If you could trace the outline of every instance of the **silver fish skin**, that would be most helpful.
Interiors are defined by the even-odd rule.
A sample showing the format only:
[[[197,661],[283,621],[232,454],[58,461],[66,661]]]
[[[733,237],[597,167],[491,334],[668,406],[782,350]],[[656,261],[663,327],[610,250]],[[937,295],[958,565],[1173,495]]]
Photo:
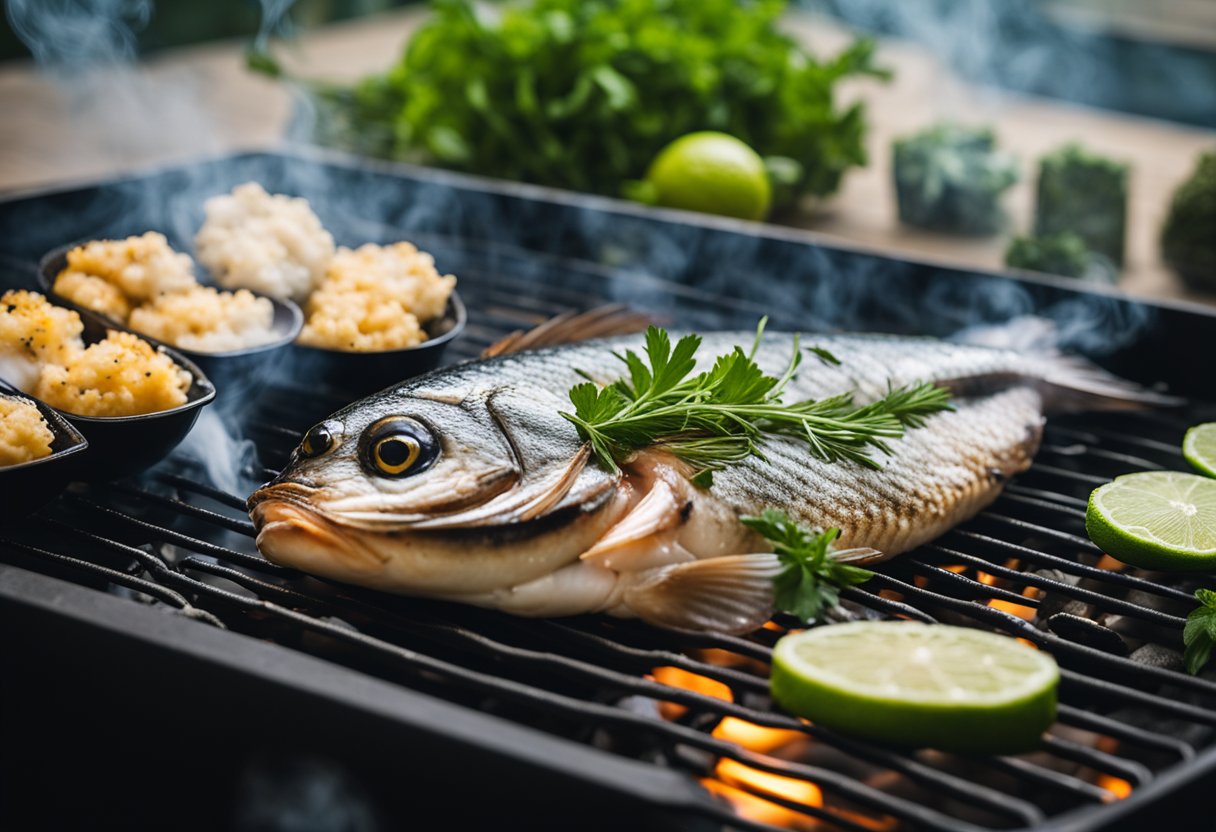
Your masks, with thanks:
[[[892,442],[877,471],[848,461],[826,463],[813,458],[801,440],[777,437],[766,442],[763,455],[716,473],[710,489],[693,487],[683,464],[662,453],[640,452],[615,475],[599,468],[561,411],[572,409],[566,394],[586,374],[605,384],[619,377],[624,366],[615,354],[644,348],[642,336],[606,339],[464,363],[402,383],[341,410],[308,434],[320,441],[299,448],[282,475],[249,498],[259,548],[268,559],[321,576],[391,592],[449,599],[536,617],[603,612],[676,628],[742,632],[762,624],[772,613],[772,581],[780,566],[765,541],[738,520],[775,507],[808,527],[841,529],[836,556],[863,564],[913,549],[979,512],[999,494],[1005,481],[1031,465],[1047,410],[1141,406],[1153,397],[1075,360],[916,338],[851,335],[805,337],[801,343],[827,349],[841,361],[835,366],[808,355],[784,394],[787,402],[852,392],[858,404],[882,397],[890,388],[927,381],[952,388],[955,407]],[[792,334],[767,333],[754,357],[765,373],[783,373],[797,342]],[[737,346],[750,349],[755,333],[725,331],[703,337],[700,367]]]

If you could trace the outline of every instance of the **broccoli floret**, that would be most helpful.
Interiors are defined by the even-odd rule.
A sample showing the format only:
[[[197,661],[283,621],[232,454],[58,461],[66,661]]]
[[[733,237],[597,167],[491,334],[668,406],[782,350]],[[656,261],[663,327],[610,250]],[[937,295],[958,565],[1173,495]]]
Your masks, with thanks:
[[[1165,260],[1190,287],[1203,291],[1216,292],[1216,151],[1202,154],[1193,175],[1179,186],[1174,194],[1170,210],[1162,230],[1162,252]]]
[[[907,224],[942,230],[976,234],[992,233],[1000,228],[1005,219],[998,198],[1019,179],[1017,162],[1014,158],[995,150],[995,137],[990,129],[940,124],[894,143],[894,170],[900,220]]]
[[[1069,231],[1079,235],[1090,250],[1102,254],[1118,266],[1123,264],[1126,220],[1128,166],[1091,153],[1074,143],[1065,146],[1041,159],[1037,192],[1035,234],[1042,237]]]
[[[1101,258],[1096,258],[1079,235],[1071,232],[1063,233],[1041,237],[1033,236],[1017,237],[1012,240],[1005,254],[1005,262],[1008,267],[1076,278],[1113,278],[1113,268],[1102,268]]]

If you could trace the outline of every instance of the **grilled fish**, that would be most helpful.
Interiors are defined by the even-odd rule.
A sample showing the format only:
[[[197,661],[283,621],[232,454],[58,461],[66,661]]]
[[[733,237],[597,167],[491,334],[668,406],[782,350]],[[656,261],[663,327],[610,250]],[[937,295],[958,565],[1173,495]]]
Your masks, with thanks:
[[[613,352],[642,349],[642,336],[619,337],[520,352],[453,366],[410,380],[347,407],[309,430],[283,474],[250,496],[259,549],[269,560],[324,577],[391,592],[459,601],[532,617],[601,612],[674,628],[742,632],[761,625],[772,613],[772,580],[780,566],[765,541],[738,520],[775,507],[807,527],[841,529],[836,556],[864,565],[915,548],[979,512],[997,497],[1008,478],[1028,468],[1039,445],[1045,412],[1132,407],[1155,403],[1158,397],[1075,360],[917,338],[853,335],[814,339],[840,359],[839,367],[808,360],[785,391],[787,402],[853,391],[858,404],[882,397],[890,388],[929,380],[952,389],[956,410],[937,414],[893,442],[878,471],[850,462],[825,463],[812,458],[802,440],[775,437],[764,446],[764,455],[716,473],[711,488],[697,488],[682,462],[657,451],[638,452],[616,475],[600,468],[561,411],[571,409],[566,393],[586,373],[605,384],[620,376],[623,366]],[[793,335],[769,333],[754,357],[765,372],[780,375],[796,347]],[[754,332],[705,335],[699,356],[716,356],[752,342]]]

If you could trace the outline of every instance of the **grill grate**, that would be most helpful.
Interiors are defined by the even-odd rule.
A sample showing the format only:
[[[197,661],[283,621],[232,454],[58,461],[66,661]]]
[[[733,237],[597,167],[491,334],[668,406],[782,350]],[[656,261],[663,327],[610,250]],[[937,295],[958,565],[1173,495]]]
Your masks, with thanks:
[[[1062,666],[1060,721],[1032,755],[963,759],[930,751],[900,752],[841,736],[772,709],[763,670],[775,638],[797,622],[783,618],[748,638],[667,633],[633,622],[592,618],[532,622],[478,609],[387,596],[321,582],[266,562],[255,551],[242,497],[216,489],[181,455],[137,481],[75,488],[23,527],[3,531],[0,558],[181,613],[201,622],[270,640],[581,743],[707,778],[722,759],[817,786],[823,803],[790,799],[761,785],[733,779],[732,786],[834,829],[1010,829],[1101,816],[1121,785],[1142,789],[1210,746],[1216,717],[1216,683],[1176,670],[1182,625],[1195,587],[1216,588],[1209,578],[1173,578],[1099,566],[1102,555],[1084,535],[1084,499],[1092,487],[1121,472],[1185,467],[1177,448],[1184,426],[1214,413],[1198,405],[1185,412],[1068,418],[1050,423],[1037,462],[986,512],[933,543],[885,564],[875,580],[845,591],[841,617],[895,616],[984,627],[1026,639],[1056,656]],[[529,259],[462,246],[459,272],[471,319],[454,357],[471,357],[502,334],[566,311],[624,298],[644,298],[681,326],[748,326],[760,310],[647,278],[550,257]],[[309,423],[345,402],[341,392],[287,384],[267,391],[247,429],[259,450],[258,480],[274,474]],[[723,729],[731,719],[788,732],[798,740],[764,753],[739,747]],[[726,686],[729,700],[669,684],[656,668],[673,668]],[[723,802],[706,801],[699,812],[742,829],[772,829],[767,823],[737,815]],[[420,234],[418,243],[443,258],[457,243]]]

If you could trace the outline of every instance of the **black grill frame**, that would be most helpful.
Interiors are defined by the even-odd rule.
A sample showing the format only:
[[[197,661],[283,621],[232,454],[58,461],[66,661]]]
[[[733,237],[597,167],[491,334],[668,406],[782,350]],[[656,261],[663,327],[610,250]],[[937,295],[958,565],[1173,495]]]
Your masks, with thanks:
[[[259,576],[280,577],[284,572],[261,561],[188,541],[176,531],[137,529],[138,534],[151,533],[197,553],[171,565],[155,552],[128,547],[121,554],[141,567],[137,576],[84,560],[65,562],[64,540],[72,536],[70,529],[34,531],[21,542],[0,544],[3,559],[55,573],[92,572],[92,580],[127,586],[186,613],[177,617],[11,566],[0,565],[0,603],[5,621],[38,632],[63,633],[63,641],[46,645],[60,661],[72,664],[71,639],[86,633],[112,655],[192,656],[182,671],[201,681],[220,668],[285,702],[310,697],[326,700],[328,707],[374,719],[377,729],[406,739],[459,745],[483,765],[525,765],[542,775],[540,788],[552,801],[554,788],[620,815],[663,816],[667,813],[722,822],[732,817],[724,807],[707,800],[690,778],[668,769],[628,760],[535,730],[525,732],[510,722],[348,669],[342,670],[284,647],[257,641],[239,633],[222,633],[185,619],[209,617],[186,598],[216,592],[197,582],[202,575],[234,579],[270,597],[305,606],[316,602],[253,581]],[[1003,277],[971,274],[929,265],[901,263],[867,253],[827,247],[810,236],[725,221],[662,217],[604,201],[479,181],[431,171],[373,166],[326,157],[258,154],[236,157],[185,169],[174,169],[126,184],[38,195],[0,205],[0,239],[37,214],[61,217],[69,204],[93,205],[108,196],[127,203],[130,188],[141,212],[155,212],[178,179],[214,175],[238,181],[250,171],[273,184],[276,176],[292,182],[294,169],[322,170],[359,192],[367,177],[396,184],[402,192],[456,194],[446,204],[496,205],[471,211],[482,219],[513,213],[524,217],[488,249],[489,266],[522,268],[525,277],[537,267],[565,270],[571,280],[534,297],[517,285],[498,303],[493,300],[501,276],[458,269],[466,283],[479,284],[491,301],[473,307],[468,335],[459,347],[468,356],[498,333],[562,309],[589,305],[596,297],[586,284],[617,281],[650,300],[667,298],[662,313],[679,315],[682,323],[696,322],[703,315],[752,316],[768,310],[737,297],[724,300],[703,291],[704,279],[686,272],[659,276],[679,279],[668,283],[646,272],[661,271],[663,264],[633,250],[636,262],[610,269],[587,262],[605,259],[591,233],[611,219],[610,238],[616,243],[654,227],[712,258],[715,240],[733,235],[748,240],[756,263],[771,255],[786,263],[797,250],[813,251],[821,264],[853,261],[886,264],[910,281],[1009,281]],[[1129,675],[1133,682],[1163,680],[1215,697],[1216,684],[1124,662],[1035,629],[1014,616],[915,585],[918,578],[948,586],[957,593],[1031,602],[1006,588],[989,587],[934,565],[973,556],[950,546],[962,536],[969,546],[992,547],[1060,567],[1048,552],[1018,549],[970,525],[902,558],[872,586],[847,591],[846,597],[914,617],[926,617],[910,600],[974,616],[1073,655],[1076,659]],[[1028,485],[1019,480],[982,522],[1012,525],[1086,551],[1094,548],[1084,537],[1006,515],[1019,509],[1077,517],[1076,497],[1038,482],[1035,477],[1095,485],[1120,470],[1156,465],[1166,451],[1177,452],[1166,442],[1127,433],[1126,422],[1085,421],[1050,425],[1044,450]],[[1176,810],[1186,805],[1187,785],[1211,776],[1216,767],[1213,749],[1195,750],[1133,728],[1123,738],[1177,755],[1185,762],[1138,786],[1130,798],[1096,812],[1079,811],[1046,819],[1027,811],[1028,802],[967,783],[920,760],[840,738],[815,727],[813,733],[864,758],[873,759],[947,793],[957,791],[1034,829],[1089,830],[1132,818],[1138,811],[1159,812],[1166,795]],[[1141,381],[1169,381],[1173,389],[1210,400],[1216,397],[1208,379],[1194,377],[1170,361],[1186,354],[1191,333],[1212,335],[1216,321],[1209,311],[1177,304],[1154,307],[1155,322],[1136,347],[1108,357],[1107,363]],[[169,472],[145,484],[67,495],[50,514],[112,523],[107,506],[127,504],[133,495],[144,506],[171,505],[170,499],[143,489],[171,487],[239,509],[239,504]],[[741,715],[756,723],[795,728],[793,720],[660,687],[639,678],[625,681],[585,660],[577,672],[594,676],[598,671],[609,685],[685,704],[702,712]],[[1148,772],[1133,761],[1063,740],[1051,742],[1052,753],[1134,781],[1145,779]],[[407,223],[407,236],[436,253],[467,245],[468,217],[458,217],[454,225],[438,215],[429,222]],[[1083,785],[1017,758],[991,764],[1048,788],[1086,792]],[[20,282],[45,242],[43,229],[0,251],[0,260]],[[732,753],[696,727],[652,721],[645,727],[706,751]],[[659,660],[715,674],[747,691],[759,683],[728,669],[708,669],[664,649],[646,648],[643,664]],[[298,435],[280,416],[255,426],[262,449],[277,448],[279,461]],[[864,298],[853,314],[888,329],[898,329],[915,315]],[[1017,283],[1043,307],[1078,292],[1077,285],[1045,278]],[[1136,701],[1148,696],[1129,686],[1116,691],[1109,682],[1065,670],[1065,686]],[[1097,446],[1097,458],[1117,467],[1104,476],[1072,469],[1066,441]],[[1105,608],[1174,629],[1180,627],[1180,617],[1102,596]],[[247,534],[249,523],[201,508],[173,507],[214,528]],[[557,621],[518,625],[537,632],[549,629],[564,639],[583,640],[597,650],[597,632]],[[391,232],[392,218],[346,223],[347,233],[379,238]],[[637,722],[641,719],[615,706],[577,706],[594,720]],[[730,647],[743,655],[764,656],[763,646],[742,639],[703,638],[699,644]],[[815,781],[846,795],[857,790],[849,776],[815,769]],[[1192,721],[1216,725],[1216,711],[1183,703],[1165,706]],[[1063,719],[1113,732],[1123,729],[1066,705]],[[262,605],[258,612],[312,627],[320,626],[285,607],[274,609]],[[485,637],[456,626],[454,633],[437,631],[441,639],[460,641],[464,650]],[[973,829],[964,823],[943,825],[935,815],[903,809],[927,828]],[[512,659],[562,667],[562,659],[507,651]],[[60,226],[52,231],[73,239],[107,233],[95,227],[77,227],[67,236]],[[874,598],[871,589],[898,589],[905,602]],[[343,627],[321,621],[331,637],[360,640]],[[115,550],[126,544],[83,539],[82,548]],[[212,554],[249,571],[244,573],[212,564],[200,555]],[[1156,590],[1103,572],[1103,581],[1133,588]],[[1105,442],[1141,450],[1149,459],[1100,447]],[[1103,300],[1117,313],[1132,302],[1107,293]],[[332,683],[344,674],[359,682],[355,693]],[[107,212],[103,222],[130,226],[131,218]],[[369,596],[353,592],[341,604],[368,604]],[[739,758],[761,767],[772,764],[746,753]],[[1159,416],[1145,422],[1147,432],[1162,430]],[[1084,589],[1068,588],[1064,593],[1090,600]],[[1183,591],[1163,591],[1176,602],[1187,598]],[[682,647],[697,646],[698,639],[672,639]],[[545,703],[556,710],[571,705],[556,698]],[[49,662],[27,655],[22,658],[44,668]],[[711,286],[716,293],[730,288],[719,280]],[[566,233],[552,235],[554,217]],[[40,540],[54,543],[58,552],[47,552]],[[1038,586],[1051,586],[1051,578],[1035,577]],[[1191,410],[1181,422],[1211,410]],[[997,575],[1001,568],[987,563],[984,570]],[[458,615],[441,608],[440,619]],[[735,820],[736,827],[751,828],[755,825]],[[514,626],[494,618],[494,626]],[[209,193],[229,186],[211,185]]]

